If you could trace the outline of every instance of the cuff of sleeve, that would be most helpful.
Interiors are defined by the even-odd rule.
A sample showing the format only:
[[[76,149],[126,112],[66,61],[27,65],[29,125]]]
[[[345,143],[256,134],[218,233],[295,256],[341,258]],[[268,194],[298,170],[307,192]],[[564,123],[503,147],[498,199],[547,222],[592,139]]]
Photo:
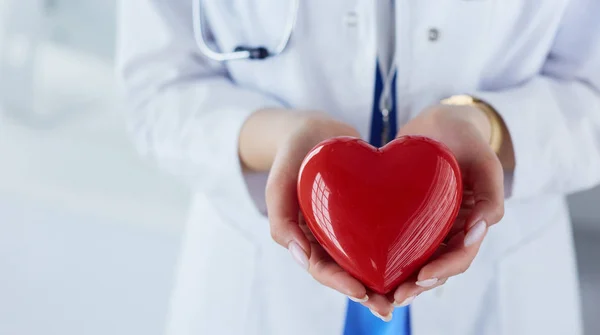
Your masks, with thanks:
[[[266,174],[248,173],[243,170],[239,156],[239,136],[244,123],[255,111],[266,108],[280,108],[284,107],[281,103],[274,99],[269,98],[251,91],[242,90],[237,92],[229,101],[215,104],[215,109],[211,110],[210,114],[202,118],[202,122],[211,126],[206,130],[209,136],[202,136],[199,140],[205,142],[197,144],[200,148],[199,153],[206,149],[211,153],[204,157],[212,157],[213,162],[197,162],[199,163],[211,165],[210,171],[216,171],[216,178],[207,180],[203,178],[204,182],[201,188],[206,191],[217,206],[226,209],[229,215],[248,215],[257,216],[266,211],[264,203],[264,191],[266,183]],[[230,210],[235,206],[235,214]],[[234,220],[238,222],[243,222],[243,220]],[[202,160],[203,156],[196,159]]]
[[[544,120],[543,115],[538,115],[543,111],[549,112],[549,109],[556,108],[551,102],[551,95],[547,98],[540,97],[540,93],[544,94],[548,91],[536,83],[532,85],[527,85],[513,89],[495,92],[478,92],[473,94],[493,107],[501,117],[510,134],[513,144],[516,166],[513,172],[505,172],[505,198],[525,198],[534,196],[542,190],[547,180],[552,177],[547,174],[550,169],[538,169],[541,161],[543,165],[544,147],[540,147],[540,141],[544,141],[545,137],[550,136],[549,132],[543,133],[536,130],[544,127]]]

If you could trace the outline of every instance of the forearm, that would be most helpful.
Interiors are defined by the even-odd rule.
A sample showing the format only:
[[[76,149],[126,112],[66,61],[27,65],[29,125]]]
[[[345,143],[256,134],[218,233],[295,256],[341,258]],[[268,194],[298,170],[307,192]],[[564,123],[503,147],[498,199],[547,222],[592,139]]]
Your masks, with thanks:
[[[252,114],[245,122],[241,130],[239,138],[239,156],[244,169],[252,171],[268,171],[272,164],[279,145],[289,133],[293,131],[302,120],[302,116],[285,109],[262,109]]]
[[[504,122],[500,116],[488,102],[461,102],[460,97],[455,97],[459,99],[446,99],[442,101],[442,105],[460,105],[466,103],[468,104],[463,106],[460,117],[475,128],[477,132],[495,151],[505,172],[513,172],[515,165],[515,160],[511,136]],[[495,132],[499,133],[500,140],[499,145],[492,138],[499,136]]]
[[[286,144],[287,140],[294,136],[298,136],[312,139],[311,145],[316,145],[319,141],[336,136],[359,136],[358,132],[348,125],[332,119],[327,114],[310,111],[298,111],[275,108],[276,109],[263,109],[255,112],[248,118],[242,127],[239,138],[239,155],[242,165],[246,170],[258,172],[268,171],[272,165],[278,150]],[[304,148],[308,151],[312,148]]]

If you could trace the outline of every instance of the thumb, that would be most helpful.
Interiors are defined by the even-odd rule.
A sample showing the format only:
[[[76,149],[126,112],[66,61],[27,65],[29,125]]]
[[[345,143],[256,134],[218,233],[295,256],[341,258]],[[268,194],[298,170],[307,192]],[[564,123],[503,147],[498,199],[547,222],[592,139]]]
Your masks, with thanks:
[[[310,243],[299,224],[299,207],[297,193],[297,181],[302,158],[294,157],[290,157],[290,155],[283,155],[275,158],[267,183],[266,192],[266,201],[271,235],[273,240],[282,246],[289,249],[298,262],[303,266],[308,268],[308,260],[310,257]]]
[[[504,214],[504,181],[503,170],[500,161],[490,148],[484,154],[477,157],[465,168],[465,185],[473,191],[474,201],[474,206],[470,215],[465,225],[465,233],[479,222],[484,221],[488,227],[495,224],[500,221]]]

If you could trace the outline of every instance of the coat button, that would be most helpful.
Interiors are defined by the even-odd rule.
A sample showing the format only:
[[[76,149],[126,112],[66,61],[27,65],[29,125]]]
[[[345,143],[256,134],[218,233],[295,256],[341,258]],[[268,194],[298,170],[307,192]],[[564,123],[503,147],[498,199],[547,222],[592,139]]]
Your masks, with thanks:
[[[353,27],[357,26],[358,22],[358,14],[354,11],[348,11],[344,16],[344,21],[345,25],[349,27]]]
[[[430,28],[428,31],[428,40],[432,42],[434,42],[438,40],[440,36],[440,31],[436,28]]]

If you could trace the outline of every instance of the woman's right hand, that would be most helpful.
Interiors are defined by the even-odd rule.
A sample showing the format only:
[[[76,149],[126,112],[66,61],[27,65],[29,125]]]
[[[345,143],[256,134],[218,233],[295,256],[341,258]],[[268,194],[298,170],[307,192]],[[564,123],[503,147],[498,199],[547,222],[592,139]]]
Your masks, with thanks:
[[[300,116],[296,115],[290,116],[294,118],[290,131],[283,137],[277,146],[270,171],[266,189],[266,200],[272,238],[279,244],[288,249],[295,260],[319,282],[369,307],[374,314],[387,321],[391,318],[393,307],[388,298],[368,291],[364,285],[341,268],[318,243],[308,228],[301,215],[297,195],[297,181],[300,167],[307,153],[321,141],[338,136],[348,136],[359,137],[359,133],[352,127],[323,115],[308,114]]]

